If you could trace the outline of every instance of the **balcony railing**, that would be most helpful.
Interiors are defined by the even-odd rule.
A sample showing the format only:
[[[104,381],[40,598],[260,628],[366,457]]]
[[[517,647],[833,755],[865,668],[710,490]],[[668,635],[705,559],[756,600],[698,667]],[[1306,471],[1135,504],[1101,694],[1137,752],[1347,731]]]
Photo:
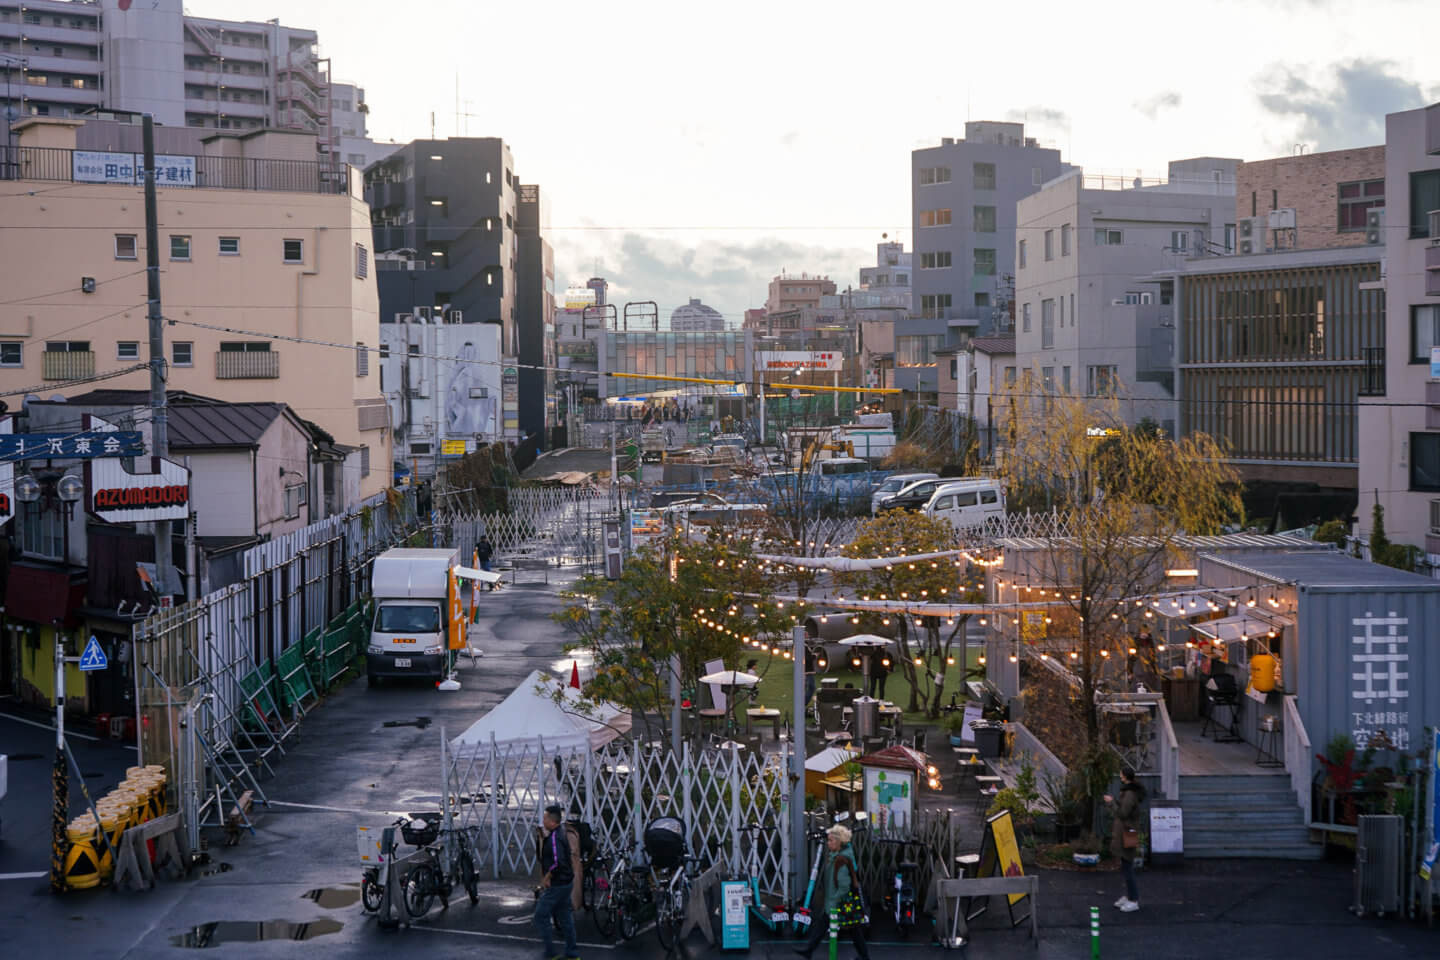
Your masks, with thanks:
[[[341,194],[348,193],[348,168],[342,164],[335,170],[317,161],[285,160],[206,156],[180,156],[182,164],[172,164],[160,173],[156,184],[164,189],[203,188]],[[0,144],[0,180],[27,180],[61,182],[91,182],[136,186],[144,183],[138,154],[115,152],[113,158],[96,160],[96,154],[103,152],[40,147],[10,147]],[[89,171],[98,162],[103,173]]]
[[[95,353],[91,351],[47,351],[42,352],[43,362],[43,379],[48,380],[72,380],[92,377],[95,373]]]
[[[216,379],[274,379],[279,377],[279,353],[272,351],[246,352],[233,351],[218,351],[216,355]]]
[[[1386,396],[1386,364],[1384,347],[1361,347],[1362,356],[1361,381],[1358,395],[1376,397]]]

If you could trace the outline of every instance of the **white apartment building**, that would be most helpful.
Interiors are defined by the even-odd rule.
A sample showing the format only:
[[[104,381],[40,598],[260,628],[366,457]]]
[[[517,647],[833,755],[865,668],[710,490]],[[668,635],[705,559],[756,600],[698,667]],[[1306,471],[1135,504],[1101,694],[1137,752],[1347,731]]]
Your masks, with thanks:
[[[245,131],[269,126],[315,133],[320,153],[329,153],[333,147],[330,60],[319,55],[317,32],[269,22],[231,21],[185,15],[181,0],[144,0],[122,6],[118,0],[0,0],[0,101],[18,117],[37,116],[64,117],[95,111],[150,112],[159,124]]]
[[[403,145],[392,142],[376,142],[368,135],[368,121],[369,111],[363,87],[347,82],[336,82],[331,85],[331,124],[340,159],[345,163],[362,171],[371,164],[388,156]]]
[[[1236,160],[1217,157],[1172,162],[1167,180],[1149,183],[1087,176],[1078,169],[1057,177],[1017,203],[1015,360],[1022,383],[1029,376],[1033,391],[1092,396],[1119,393],[1128,423],[1151,417],[1173,434],[1176,417],[1174,397],[1174,327],[1163,308],[1165,295],[1139,279],[1164,269],[1175,269],[1187,259],[1222,248],[1226,225],[1234,220]]]
[[[1385,375],[1383,395],[1359,400],[1359,528],[1361,536],[1369,537],[1374,503],[1382,504],[1387,535],[1393,541],[1422,547],[1433,562],[1440,561],[1440,376],[1433,364],[1434,348],[1440,347],[1440,107],[1440,102],[1420,109],[1390,114],[1386,119],[1384,232],[1386,237],[1383,279],[1386,306]]]

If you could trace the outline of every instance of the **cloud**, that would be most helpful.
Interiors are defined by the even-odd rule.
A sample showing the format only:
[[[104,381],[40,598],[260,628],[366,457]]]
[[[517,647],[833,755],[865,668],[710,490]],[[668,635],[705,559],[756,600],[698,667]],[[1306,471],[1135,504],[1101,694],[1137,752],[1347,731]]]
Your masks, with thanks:
[[[781,145],[788,148],[796,145],[801,133],[797,130],[792,130],[780,136],[779,141]]]
[[[1358,58],[1330,66],[1325,81],[1314,81],[1314,71],[1273,64],[1259,77],[1257,97],[1262,108],[1287,124],[1295,139],[1320,151],[1378,144],[1385,141],[1385,114],[1418,107],[1427,103],[1421,85],[1401,74],[1397,64],[1387,60]],[[1270,140],[1282,145],[1293,141],[1284,137]]]
[[[1021,109],[1013,109],[1007,112],[1007,119],[1013,122],[1022,122],[1044,127],[1070,129],[1070,119],[1064,111],[1044,106],[1031,106]]]
[[[1148,118],[1153,119],[1162,111],[1178,108],[1182,102],[1181,94],[1176,91],[1163,91],[1146,99],[1134,102],[1133,107]]]

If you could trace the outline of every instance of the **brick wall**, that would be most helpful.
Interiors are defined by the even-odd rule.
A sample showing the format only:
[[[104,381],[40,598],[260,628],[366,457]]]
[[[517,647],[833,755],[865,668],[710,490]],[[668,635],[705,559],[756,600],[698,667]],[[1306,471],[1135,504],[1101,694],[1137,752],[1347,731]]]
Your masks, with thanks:
[[[1236,218],[1263,216],[1273,208],[1296,208],[1297,246],[1302,249],[1328,248],[1365,245],[1364,231],[1339,232],[1338,185],[1343,182],[1385,178],[1385,150],[1384,145],[1241,163],[1237,171]]]

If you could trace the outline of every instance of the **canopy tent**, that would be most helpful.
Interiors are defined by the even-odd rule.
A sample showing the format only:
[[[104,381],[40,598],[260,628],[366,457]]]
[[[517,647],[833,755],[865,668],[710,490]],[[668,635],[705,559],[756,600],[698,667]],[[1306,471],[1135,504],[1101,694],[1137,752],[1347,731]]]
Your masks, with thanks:
[[[1272,630],[1277,630],[1293,625],[1294,621],[1286,617],[1273,614],[1261,614],[1252,611],[1244,614],[1237,614],[1223,618],[1189,625],[1195,632],[1218,642],[1231,642],[1265,636]]]
[[[631,715],[615,705],[603,702],[587,710],[580,702],[580,692],[564,685],[560,680],[536,670],[520,683],[510,695],[450,742],[450,747],[457,752],[482,748],[493,742],[498,746],[520,746],[543,745],[550,749],[599,748],[630,728]],[[559,702],[554,699],[557,689],[561,698]]]
[[[806,788],[807,793],[817,797],[824,797],[824,781],[860,755],[857,751],[839,747],[829,747],[807,758],[804,765]]]

